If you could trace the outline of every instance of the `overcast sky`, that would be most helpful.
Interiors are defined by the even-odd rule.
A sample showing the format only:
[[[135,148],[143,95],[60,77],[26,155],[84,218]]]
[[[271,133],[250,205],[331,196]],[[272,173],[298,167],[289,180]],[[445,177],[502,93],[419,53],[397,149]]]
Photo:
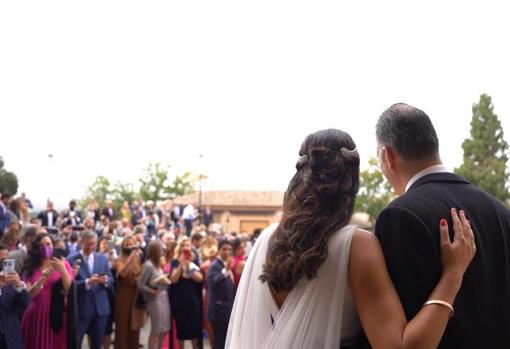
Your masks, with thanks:
[[[462,162],[462,142],[469,134],[472,105],[482,92],[492,95],[495,111],[504,125],[506,141],[510,141],[510,63],[509,43],[510,23],[504,2],[484,1],[333,1],[210,1],[36,1],[4,1],[0,3],[0,96],[1,140],[0,153],[7,169],[18,174],[21,190],[40,205],[49,195],[60,207],[71,198],[80,198],[97,175],[104,175],[114,181],[136,181],[150,160],[170,164],[177,173],[186,169],[205,172],[209,177],[204,189],[284,190],[293,173],[299,145],[307,134],[319,129],[333,127],[349,131],[358,145],[364,166],[375,153],[374,124],[381,112],[395,102],[407,102],[426,111],[437,128],[443,161],[450,169]]]

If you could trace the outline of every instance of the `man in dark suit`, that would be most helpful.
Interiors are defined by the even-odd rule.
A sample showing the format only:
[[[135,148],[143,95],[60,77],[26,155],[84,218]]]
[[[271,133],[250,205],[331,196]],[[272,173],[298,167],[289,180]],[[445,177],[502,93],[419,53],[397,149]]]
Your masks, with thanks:
[[[214,344],[213,349],[217,349],[224,348],[230,316],[235,296],[234,278],[231,269],[231,261],[232,249],[231,242],[227,240],[221,240],[219,244],[218,258],[214,260],[209,269],[207,274],[208,290],[208,303],[207,319],[212,324],[214,336]]]
[[[79,321],[79,343],[81,343],[85,334],[91,335],[91,349],[100,349],[102,346],[102,339],[105,334],[110,307],[108,297],[108,288],[112,286],[113,280],[107,258],[104,256],[95,252],[97,244],[97,236],[94,232],[87,231],[82,235],[81,242],[81,252],[69,258],[71,265],[79,264],[79,270],[75,278],[75,282],[77,289]]]
[[[111,200],[106,200],[105,205],[106,203],[106,207],[103,208],[100,214],[106,217],[107,217],[112,221],[117,218],[115,210],[113,208],[113,204]]]
[[[56,223],[58,218],[58,214],[56,210],[54,210],[53,203],[50,201],[47,202],[47,207],[45,211],[42,211],[38,214],[37,218],[41,220],[41,225],[47,227],[51,227],[55,226]]]
[[[74,226],[77,226],[82,225],[82,217],[80,211],[76,208],[77,204],[75,200],[71,200],[69,203],[69,207],[68,209],[64,211],[64,219],[65,224],[70,224]]]
[[[20,319],[19,314],[22,314],[30,302],[30,298],[23,282],[20,281],[19,273],[14,272],[0,276],[0,348],[15,349],[19,349],[23,348],[23,344]],[[3,265],[3,260],[8,259],[8,251],[6,246],[0,244],[0,265]]]
[[[383,173],[399,196],[380,213],[376,223],[375,232],[382,246],[389,273],[397,291],[408,319],[414,317],[426,301],[441,277],[441,259],[439,225],[440,218],[449,218],[450,208],[463,209],[473,228],[477,250],[475,257],[464,275],[461,288],[454,303],[455,314],[448,325],[438,348],[510,348],[510,212],[493,197],[472,185],[463,178],[448,171],[441,163],[437,136],[429,117],[421,110],[405,104],[396,104],[385,111],[379,118],[376,129],[380,166]]]
[[[10,223],[10,216],[8,207],[11,196],[11,195],[6,193],[2,193],[0,199],[0,238],[2,237],[5,231],[9,225]]]

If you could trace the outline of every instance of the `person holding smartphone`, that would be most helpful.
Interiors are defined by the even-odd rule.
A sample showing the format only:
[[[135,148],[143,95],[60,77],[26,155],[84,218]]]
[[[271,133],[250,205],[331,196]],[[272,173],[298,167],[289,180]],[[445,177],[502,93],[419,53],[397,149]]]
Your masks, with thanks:
[[[67,307],[65,299],[61,296],[62,292],[66,298],[73,279],[73,274],[70,264],[63,258],[54,257],[54,242],[52,236],[46,233],[41,233],[36,236],[28,255],[23,274],[23,279],[27,286],[32,301],[25,312],[22,319],[22,336],[24,343],[23,348],[58,349],[67,347]],[[55,298],[61,300],[61,308],[57,310],[53,303]],[[57,292],[59,293],[59,297],[55,297]]]
[[[108,324],[108,317],[111,311],[108,295],[113,285],[113,278],[108,260],[104,255],[95,252],[97,247],[97,235],[91,231],[85,231],[81,238],[81,252],[68,258],[73,265],[77,260],[81,260],[75,284],[77,289],[79,320],[79,341],[80,345],[86,333],[90,335],[91,341],[90,349],[101,349]]]
[[[176,321],[177,333],[180,348],[184,348],[184,340],[191,340],[193,349],[198,348],[198,341],[202,334],[202,320],[201,311],[202,293],[201,295],[203,277],[199,267],[191,261],[194,259],[190,238],[182,236],[178,243],[175,259],[171,263],[172,270],[171,274],[170,301],[173,314]]]
[[[114,313],[115,297],[115,279],[112,279],[113,284],[112,287],[107,288],[108,294],[108,299],[111,310],[110,314],[109,314],[104,337],[103,338],[103,348],[109,348],[111,344],[111,336],[113,332]],[[114,262],[117,258],[117,254],[114,248],[112,239],[108,235],[103,235],[98,239],[97,248],[98,253],[104,255],[108,260],[108,262],[112,275],[114,274],[113,270],[113,266]],[[103,271],[97,274],[101,277],[107,275],[106,271]]]
[[[115,339],[114,348],[119,349],[138,349],[140,330],[140,326],[144,321],[143,316],[134,306],[138,288],[137,283],[139,277],[142,269],[140,256],[142,251],[136,248],[136,241],[133,236],[126,236],[121,243],[121,253],[119,258],[114,261],[114,267],[116,280],[115,285],[116,290],[115,295],[114,317],[115,323]]]
[[[3,271],[0,271],[0,319],[3,329],[0,333],[0,348],[22,348],[23,344],[22,339],[21,325],[19,317],[19,314],[23,312],[29,304],[30,300],[25,284],[20,280],[20,276],[15,270],[15,263],[14,259],[9,259],[8,248],[4,245],[0,243],[0,267]]]

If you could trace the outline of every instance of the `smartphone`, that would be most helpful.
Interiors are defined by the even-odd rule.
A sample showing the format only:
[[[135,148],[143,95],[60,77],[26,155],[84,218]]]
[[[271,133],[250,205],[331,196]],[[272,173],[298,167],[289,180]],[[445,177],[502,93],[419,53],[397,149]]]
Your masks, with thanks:
[[[114,241],[109,240],[107,243],[107,251],[110,252],[114,250],[115,245]]]
[[[47,230],[48,234],[52,235],[54,237],[58,237],[59,231],[57,228],[54,228],[46,227],[46,232]]]
[[[189,250],[184,250],[183,253],[184,258],[188,260],[191,260],[191,251]]]
[[[65,250],[58,248],[59,249],[54,249],[53,252],[53,257],[58,258],[56,259],[61,259],[63,256],[64,258]]]
[[[15,260],[13,259],[5,259],[3,262],[3,271],[5,274],[14,273],[15,271]]]
[[[104,276],[108,274],[105,272],[101,272],[100,271],[99,276]]]

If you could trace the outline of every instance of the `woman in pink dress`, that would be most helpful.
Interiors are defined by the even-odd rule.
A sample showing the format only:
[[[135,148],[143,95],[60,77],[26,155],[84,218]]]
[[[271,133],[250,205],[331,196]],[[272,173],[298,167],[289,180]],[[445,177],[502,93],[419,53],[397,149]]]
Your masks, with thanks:
[[[246,261],[245,257],[246,247],[246,242],[241,239],[235,239],[232,244],[233,254],[231,266],[231,269],[233,273],[234,278],[235,288],[237,289]]]
[[[44,233],[37,236],[28,255],[23,277],[29,291],[32,301],[22,317],[22,334],[25,348],[54,349],[67,348],[67,341],[66,296],[71,286],[73,275],[71,267],[62,256],[63,251],[59,249],[53,249],[53,238],[48,234]]]

